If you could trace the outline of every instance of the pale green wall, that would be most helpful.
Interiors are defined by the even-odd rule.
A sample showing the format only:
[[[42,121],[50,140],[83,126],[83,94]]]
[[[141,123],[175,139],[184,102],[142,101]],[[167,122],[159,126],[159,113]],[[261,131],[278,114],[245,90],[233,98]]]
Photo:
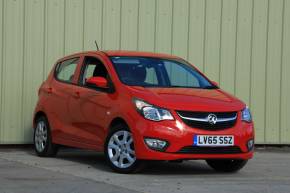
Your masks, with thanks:
[[[0,143],[30,143],[32,136],[31,123],[32,113],[37,97],[37,88],[47,75],[55,60],[67,54],[80,51],[95,49],[94,40],[98,41],[101,49],[119,49],[140,50],[170,53],[183,57],[193,63],[212,79],[218,81],[222,88],[234,94],[242,99],[251,107],[254,117],[256,129],[256,143],[273,144],[290,144],[290,83],[289,79],[290,69],[290,0],[65,0],[0,0],[0,63]]]

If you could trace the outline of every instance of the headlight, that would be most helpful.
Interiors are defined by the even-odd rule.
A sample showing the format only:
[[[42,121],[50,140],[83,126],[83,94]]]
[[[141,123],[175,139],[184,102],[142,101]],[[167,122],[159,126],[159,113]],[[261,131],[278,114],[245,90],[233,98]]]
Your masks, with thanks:
[[[247,106],[246,108],[242,110],[242,121],[248,122],[252,122],[252,118],[250,110]]]
[[[145,118],[149,120],[155,121],[168,120],[172,120],[174,119],[170,112],[168,110],[154,106],[139,99],[134,99],[133,101],[136,107],[136,110]]]

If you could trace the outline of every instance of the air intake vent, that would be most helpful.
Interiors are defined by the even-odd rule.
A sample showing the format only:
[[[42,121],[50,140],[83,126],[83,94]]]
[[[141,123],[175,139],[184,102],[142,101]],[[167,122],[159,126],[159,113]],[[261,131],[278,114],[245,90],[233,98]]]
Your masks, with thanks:
[[[236,146],[222,147],[207,147],[189,146],[185,146],[176,153],[191,154],[233,154],[242,153],[241,149],[240,148]]]

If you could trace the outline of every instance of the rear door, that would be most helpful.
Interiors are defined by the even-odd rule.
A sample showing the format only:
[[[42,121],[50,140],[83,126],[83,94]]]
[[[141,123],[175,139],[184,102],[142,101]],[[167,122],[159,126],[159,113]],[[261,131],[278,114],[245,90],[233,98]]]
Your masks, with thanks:
[[[76,140],[74,136],[75,129],[71,127],[69,118],[68,113],[68,107],[69,101],[72,97],[74,93],[73,92],[74,87],[76,86],[75,81],[76,74],[78,65],[80,61],[80,57],[75,57],[64,60],[57,64],[56,69],[55,67],[54,77],[50,84],[51,90],[48,104],[48,108],[50,121],[53,127],[53,136],[54,142],[63,144],[63,141]]]

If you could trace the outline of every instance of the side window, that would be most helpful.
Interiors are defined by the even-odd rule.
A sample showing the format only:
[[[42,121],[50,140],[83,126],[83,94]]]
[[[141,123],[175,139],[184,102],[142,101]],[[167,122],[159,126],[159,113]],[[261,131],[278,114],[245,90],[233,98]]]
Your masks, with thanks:
[[[76,70],[79,59],[80,58],[76,58],[72,59],[66,60],[62,62],[57,66],[55,74],[57,79],[65,82],[72,83],[74,76],[75,70]]]
[[[86,57],[83,66],[84,64],[83,68],[80,83],[82,85],[86,85],[86,80],[92,77],[103,77],[107,79],[108,78],[108,74],[107,70],[102,62],[96,58],[92,57]]]

